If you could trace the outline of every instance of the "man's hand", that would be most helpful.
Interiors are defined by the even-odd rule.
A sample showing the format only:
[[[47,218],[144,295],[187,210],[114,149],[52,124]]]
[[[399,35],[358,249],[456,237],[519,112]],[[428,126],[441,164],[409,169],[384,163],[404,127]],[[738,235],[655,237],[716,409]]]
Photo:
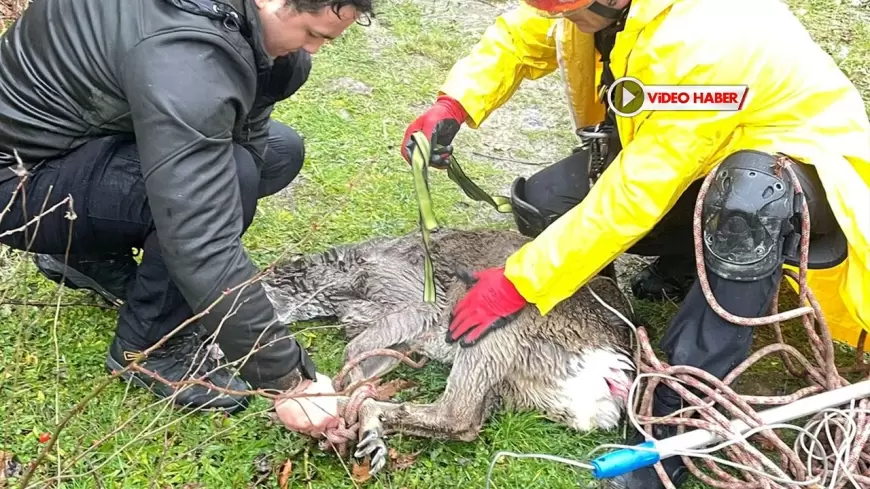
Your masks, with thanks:
[[[475,273],[474,277],[477,281],[465,296],[457,303],[451,315],[447,339],[448,344],[459,341],[461,346],[465,347],[473,345],[491,331],[501,327],[507,322],[507,317],[521,310],[527,303],[514,286],[505,276],[503,267],[488,269]]]
[[[276,414],[287,429],[307,434],[313,437],[318,437],[327,429],[337,426],[339,422],[336,396],[325,395],[317,397],[299,397],[276,400],[275,405]],[[296,396],[310,394],[335,394],[330,377],[317,373],[317,380],[313,382],[308,380],[288,394]]]
[[[401,148],[403,158],[410,163],[414,149],[414,142],[410,139],[413,133],[420,131],[429,139],[433,151],[431,165],[437,168],[446,168],[447,160],[453,148],[448,148],[467,117],[467,113],[457,100],[442,94],[429,109],[408,126],[405,133]],[[444,152],[434,154],[439,147]]]

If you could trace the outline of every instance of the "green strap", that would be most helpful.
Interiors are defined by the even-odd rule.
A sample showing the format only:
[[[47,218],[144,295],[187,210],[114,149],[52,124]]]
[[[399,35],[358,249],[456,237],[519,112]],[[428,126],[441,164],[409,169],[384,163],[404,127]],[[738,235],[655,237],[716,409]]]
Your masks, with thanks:
[[[449,156],[449,164],[447,171],[448,177],[458,185],[468,197],[474,200],[487,203],[497,211],[501,213],[511,213],[512,209],[509,198],[504,196],[491,196],[474,183],[464,172],[452,154]]]
[[[436,231],[439,225],[433,210],[431,195],[428,180],[428,168],[431,156],[430,142],[421,131],[412,134],[414,150],[411,156],[411,164],[415,190],[417,195],[420,224],[424,250],[424,301],[431,303],[435,301],[434,271],[431,259],[430,246],[430,233]],[[461,188],[466,195],[473,200],[487,203],[497,211],[501,213],[511,213],[511,207],[509,199],[503,196],[492,197],[473,182],[464,172],[451,153],[447,170],[448,177]]]
[[[434,275],[430,252],[430,232],[438,229],[438,223],[432,207],[432,203],[428,180],[428,164],[430,156],[429,141],[418,131],[412,137],[415,143],[411,161],[414,185],[416,191],[419,211],[419,220],[423,239],[424,255],[424,302],[434,303],[435,299],[435,292]]]

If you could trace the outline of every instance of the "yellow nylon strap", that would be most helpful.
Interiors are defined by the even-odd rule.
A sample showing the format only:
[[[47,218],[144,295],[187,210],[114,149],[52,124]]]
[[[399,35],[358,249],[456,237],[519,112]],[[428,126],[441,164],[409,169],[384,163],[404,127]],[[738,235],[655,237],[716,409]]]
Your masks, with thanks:
[[[424,301],[433,303],[436,297],[434,279],[434,274],[430,251],[430,233],[438,230],[439,226],[437,219],[434,213],[428,179],[428,169],[431,156],[431,149],[429,141],[422,132],[417,132],[411,135],[413,143],[413,151],[411,155],[411,165],[414,184],[419,210],[419,219],[423,241],[424,253]],[[510,213],[512,209],[509,198],[504,196],[491,196],[474,183],[464,172],[451,153],[447,170],[448,177],[461,188],[468,198],[487,203],[497,211],[501,213]]]

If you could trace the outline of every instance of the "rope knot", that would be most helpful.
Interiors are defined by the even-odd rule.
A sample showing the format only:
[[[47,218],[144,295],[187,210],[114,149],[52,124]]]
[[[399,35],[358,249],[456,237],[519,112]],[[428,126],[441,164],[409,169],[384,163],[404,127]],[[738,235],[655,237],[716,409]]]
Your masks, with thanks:
[[[324,438],[319,445],[322,450],[335,449],[342,458],[347,455],[348,444],[358,440],[359,422],[359,410],[365,401],[369,399],[383,400],[381,394],[378,389],[380,385],[380,379],[369,379],[356,385],[352,385],[347,388],[351,391],[349,398],[343,409],[339,407],[339,422],[337,426],[324,431]],[[380,356],[387,356],[392,357],[413,368],[421,368],[426,362],[425,357],[416,362],[404,353],[389,349],[374,349],[359,355],[346,363],[333,380],[333,386],[336,391],[341,393],[345,378],[351,370],[358,367],[360,363],[369,358]]]
[[[359,422],[359,410],[364,402],[369,399],[376,399],[378,395],[376,382],[367,382],[356,388],[350,396],[350,398],[344,409],[339,414],[339,421],[338,426],[326,430],[324,434],[325,438],[320,444],[321,450],[333,449],[337,451],[339,455],[343,457],[347,455],[349,444],[358,440]]]

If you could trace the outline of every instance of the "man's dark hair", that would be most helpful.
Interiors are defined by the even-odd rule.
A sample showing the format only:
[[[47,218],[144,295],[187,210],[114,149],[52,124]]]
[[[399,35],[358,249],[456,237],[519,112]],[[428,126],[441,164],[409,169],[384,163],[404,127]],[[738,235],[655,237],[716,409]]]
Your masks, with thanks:
[[[295,8],[298,12],[314,13],[319,11],[325,7],[329,7],[338,17],[340,9],[346,6],[351,6],[360,13],[360,19],[356,22],[365,25],[369,25],[374,16],[372,0],[286,0],[286,6]]]

